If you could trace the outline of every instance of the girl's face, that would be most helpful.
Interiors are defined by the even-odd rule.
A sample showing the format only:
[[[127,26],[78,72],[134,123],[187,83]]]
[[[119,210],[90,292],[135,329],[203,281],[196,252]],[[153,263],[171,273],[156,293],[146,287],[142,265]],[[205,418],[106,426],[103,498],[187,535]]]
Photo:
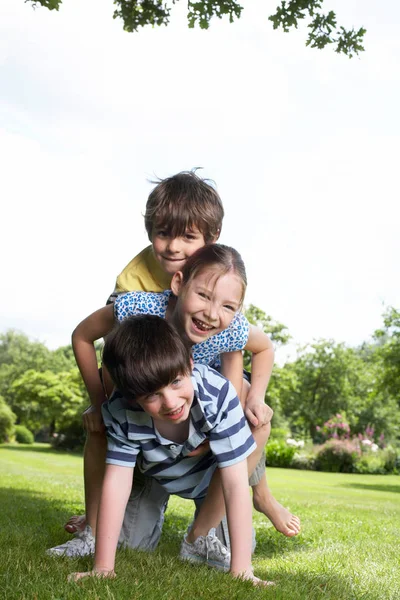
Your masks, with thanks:
[[[197,274],[186,286],[182,282],[182,274],[179,272],[174,275],[171,285],[172,292],[178,297],[173,316],[173,321],[180,331],[185,334],[192,344],[197,344],[227,328],[240,308],[243,294],[243,283],[239,276],[231,271],[221,276],[219,270],[210,268]]]

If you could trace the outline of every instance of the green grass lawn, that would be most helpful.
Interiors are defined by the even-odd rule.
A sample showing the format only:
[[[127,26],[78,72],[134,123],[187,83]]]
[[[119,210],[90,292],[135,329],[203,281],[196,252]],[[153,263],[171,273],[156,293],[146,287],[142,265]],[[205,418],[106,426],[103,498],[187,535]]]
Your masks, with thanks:
[[[0,599],[64,600],[68,599],[113,600],[193,600],[280,599],[385,600],[400,599],[400,477],[347,475],[276,469],[268,469],[269,483],[277,498],[302,518],[303,532],[296,538],[288,539],[275,531],[266,519],[254,512],[254,520],[258,543],[253,563],[257,576],[277,582],[275,588],[259,589],[207,568],[183,564],[177,559],[181,539],[191,519],[192,502],[175,498],[170,501],[161,543],[156,552],[151,554],[126,550],[118,552],[116,569],[118,576],[114,581],[91,580],[70,584],[66,581],[69,572],[90,568],[91,559],[58,559],[45,556],[44,550],[69,538],[62,526],[68,516],[83,511],[82,457],[52,451],[45,445],[30,446],[0,446]]]

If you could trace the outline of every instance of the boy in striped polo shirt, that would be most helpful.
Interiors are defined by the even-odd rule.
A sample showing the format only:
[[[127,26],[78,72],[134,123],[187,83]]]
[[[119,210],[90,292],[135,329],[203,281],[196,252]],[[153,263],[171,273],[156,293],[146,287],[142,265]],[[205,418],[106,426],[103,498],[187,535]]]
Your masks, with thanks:
[[[136,315],[119,324],[107,338],[102,357],[118,390],[102,408],[108,441],[106,467],[98,518],[94,570],[84,573],[75,573],[71,577],[74,581],[87,576],[114,576],[115,554],[126,505],[129,497],[136,460],[140,460],[140,469],[157,480],[168,493],[195,500],[199,508],[196,518],[182,543],[180,557],[191,562],[204,563],[230,572],[233,576],[251,580],[256,584],[267,584],[254,576],[251,566],[252,526],[252,510],[248,486],[248,475],[259,460],[255,442],[234,389],[230,382],[214,370],[204,365],[193,365],[190,350],[170,323],[156,316]],[[226,507],[231,546],[231,554],[213,533],[225,512]],[[205,439],[210,441],[210,451],[205,454],[189,456]],[[253,435],[266,435],[262,428]]]

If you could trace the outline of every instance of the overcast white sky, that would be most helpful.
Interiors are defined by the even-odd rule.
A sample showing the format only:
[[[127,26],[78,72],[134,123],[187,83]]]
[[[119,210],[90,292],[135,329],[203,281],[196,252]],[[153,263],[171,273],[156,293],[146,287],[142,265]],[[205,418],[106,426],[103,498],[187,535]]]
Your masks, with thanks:
[[[399,263],[400,251],[399,153],[400,141],[400,4],[395,0],[332,0],[327,7],[336,10],[340,24],[367,28],[366,52],[351,60],[330,50],[316,51],[305,47],[306,32],[276,33],[267,19],[277,0],[244,0],[243,18],[233,25],[216,20],[208,31],[186,29],[184,6],[176,8],[168,28],[146,29],[132,35],[123,31],[121,22],[112,19],[113,0],[65,0],[58,14],[39,7],[35,11],[22,0],[0,1],[0,168],[1,226],[0,331],[15,327],[53,348],[69,343],[71,330],[85,316],[102,305],[113,288],[115,278],[129,260],[147,244],[142,216],[153,175],[164,177],[199,165],[216,183],[227,211],[221,241],[237,247],[245,259],[249,281],[247,303],[254,303],[287,326],[296,342],[303,343],[323,337],[356,345],[369,337],[380,324],[384,304],[400,307]]]

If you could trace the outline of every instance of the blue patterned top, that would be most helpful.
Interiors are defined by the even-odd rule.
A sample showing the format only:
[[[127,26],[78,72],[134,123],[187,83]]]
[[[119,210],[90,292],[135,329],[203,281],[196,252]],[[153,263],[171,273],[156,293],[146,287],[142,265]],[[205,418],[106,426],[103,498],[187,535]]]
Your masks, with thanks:
[[[219,365],[219,355],[222,353],[235,351],[243,349],[247,343],[249,334],[249,323],[245,316],[241,313],[236,313],[228,328],[200,343],[196,344],[192,347],[194,363],[198,363],[215,366]],[[114,306],[114,312],[116,320],[121,321],[131,316],[138,314],[149,314],[159,316],[165,318],[166,312],[170,298],[172,294],[171,290],[167,290],[161,293],[145,292],[129,292],[125,294],[121,294],[116,300]]]

